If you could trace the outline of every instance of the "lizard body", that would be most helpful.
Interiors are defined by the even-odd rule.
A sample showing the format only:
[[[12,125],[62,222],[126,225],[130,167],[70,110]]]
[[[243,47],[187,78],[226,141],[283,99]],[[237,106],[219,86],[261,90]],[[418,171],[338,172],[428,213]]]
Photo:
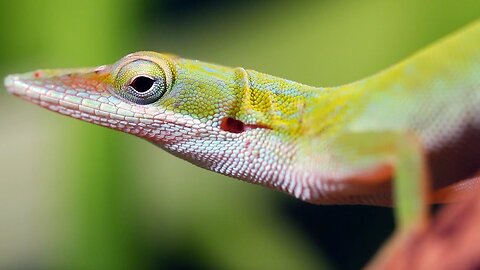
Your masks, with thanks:
[[[391,203],[391,178],[395,179],[396,202],[404,202],[405,216],[423,211],[424,193],[430,176],[436,189],[456,181],[473,177],[480,166],[478,137],[480,129],[480,22],[478,21],[388,69],[365,79],[339,87],[313,87],[243,68],[231,68],[154,52],[139,52],[128,55],[111,65],[93,68],[40,70],[22,74],[9,75],[4,81],[9,92],[53,111],[132,134],[145,139],[177,156],[209,170],[283,191],[303,200],[321,204],[362,204],[387,205]]]

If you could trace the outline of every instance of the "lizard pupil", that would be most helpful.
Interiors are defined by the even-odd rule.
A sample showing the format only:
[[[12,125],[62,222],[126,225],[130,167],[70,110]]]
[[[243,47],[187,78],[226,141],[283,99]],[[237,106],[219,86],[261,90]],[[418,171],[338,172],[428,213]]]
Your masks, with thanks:
[[[144,76],[137,76],[130,84],[130,86],[136,91],[140,93],[143,93],[148,91],[153,85],[155,81],[154,79]]]

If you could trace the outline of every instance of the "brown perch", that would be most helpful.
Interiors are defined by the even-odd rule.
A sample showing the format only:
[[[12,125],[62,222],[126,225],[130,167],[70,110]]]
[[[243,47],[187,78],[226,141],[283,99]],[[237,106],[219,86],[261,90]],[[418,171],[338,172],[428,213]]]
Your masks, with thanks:
[[[418,270],[425,269],[445,270],[449,269],[461,270],[480,269],[480,196],[474,196],[462,202],[445,206],[432,221],[432,222],[423,229],[398,237],[382,250],[374,261],[366,269]]]

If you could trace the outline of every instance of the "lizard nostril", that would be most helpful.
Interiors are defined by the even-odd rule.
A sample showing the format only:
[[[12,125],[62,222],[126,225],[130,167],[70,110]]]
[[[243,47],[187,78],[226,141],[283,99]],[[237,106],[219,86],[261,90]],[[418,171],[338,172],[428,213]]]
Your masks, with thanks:
[[[42,76],[42,72],[40,71],[36,71],[35,73],[34,71],[33,77],[36,78],[40,78]]]

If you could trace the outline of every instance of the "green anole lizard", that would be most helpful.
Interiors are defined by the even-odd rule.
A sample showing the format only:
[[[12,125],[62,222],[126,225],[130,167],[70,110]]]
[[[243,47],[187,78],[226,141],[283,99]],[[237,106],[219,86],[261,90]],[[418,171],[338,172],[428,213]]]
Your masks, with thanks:
[[[461,193],[479,185],[474,175],[480,167],[480,144],[478,143],[480,130],[480,20],[465,28],[378,74],[353,83],[337,87],[313,87],[242,68],[231,68],[154,52],[138,52],[127,55],[112,65],[77,69],[47,69],[21,74],[10,75],[5,78],[5,85],[10,93],[56,112],[135,135],[145,139],[181,158],[206,169],[285,192],[303,200],[320,204],[350,204],[395,205],[397,218],[402,226],[426,218],[430,181],[440,195],[448,193]],[[459,183],[444,187],[459,180],[465,180]]]

